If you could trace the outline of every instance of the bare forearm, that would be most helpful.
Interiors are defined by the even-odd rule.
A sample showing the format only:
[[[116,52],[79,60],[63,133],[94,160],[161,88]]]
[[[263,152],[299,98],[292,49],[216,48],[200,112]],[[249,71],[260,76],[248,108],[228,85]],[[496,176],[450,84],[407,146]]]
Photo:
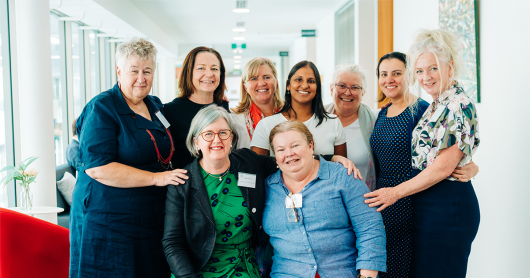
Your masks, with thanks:
[[[344,157],[347,157],[347,150],[346,143],[344,143],[344,144],[336,146],[334,146],[334,155],[340,155]]]
[[[261,155],[268,156],[270,155],[270,151],[268,150],[257,147],[253,147],[255,146],[251,147],[251,150],[255,152],[256,154]]]
[[[156,184],[156,173],[154,173],[142,170],[119,163],[115,162],[103,166],[87,169],[86,172],[90,177],[105,185],[124,188],[152,186]]]
[[[432,164],[411,180],[403,183],[396,187],[398,189],[397,193],[400,199],[401,198],[417,193],[429,188],[451,175],[457,166],[463,155],[463,153],[458,149],[457,144],[447,149],[441,151]]]
[[[378,274],[378,271],[373,270],[369,270],[361,269],[360,272],[360,274],[366,277],[371,277],[376,278]]]

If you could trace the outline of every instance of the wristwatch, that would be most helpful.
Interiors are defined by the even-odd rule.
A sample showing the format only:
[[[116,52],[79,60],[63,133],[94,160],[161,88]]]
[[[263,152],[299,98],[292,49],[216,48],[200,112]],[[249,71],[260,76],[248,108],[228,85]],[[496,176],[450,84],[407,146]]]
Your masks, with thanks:
[[[371,276],[367,276],[369,277],[360,274],[359,273],[358,278],[373,278]]]

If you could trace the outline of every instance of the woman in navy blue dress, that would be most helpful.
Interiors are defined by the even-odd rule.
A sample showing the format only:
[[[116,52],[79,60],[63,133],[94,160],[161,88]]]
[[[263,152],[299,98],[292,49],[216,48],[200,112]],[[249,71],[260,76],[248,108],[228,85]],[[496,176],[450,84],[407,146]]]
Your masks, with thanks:
[[[412,95],[403,81],[406,69],[406,55],[399,52],[392,52],[381,57],[377,69],[379,84],[383,94],[379,101],[383,101],[387,98],[391,99],[391,104],[381,110],[377,119],[370,140],[371,147],[373,151],[376,165],[377,181],[376,189],[392,187],[410,179],[412,170],[411,143],[413,130],[429,105],[426,101]],[[383,220],[385,225],[387,240],[387,273],[381,273],[379,277],[410,277],[411,251],[411,228],[412,206],[411,199],[407,197],[399,200],[391,206],[382,211]],[[472,164],[462,169],[456,169],[453,175],[467,181],[479,171],[476,165]]]
[[[142,39],[134,39],[119,46],[116,55],[119,81],[113,88],[98,95],[87,104],[77,122],[77,131],[80,141],[80,163],[79,174],[74,192],[70,220],[70,239],[71,243],[70,266],[70,277],[170,277],[170,270],[165,258],[161,241],[163,232],[167,184],[183,184],[185,170],[171,170],[170,162],[173,152],[173,145],[170,132],[164,124],[161,101],[156,97],[148,95],[153,81],[156,57],[156,49],[151,43]]]

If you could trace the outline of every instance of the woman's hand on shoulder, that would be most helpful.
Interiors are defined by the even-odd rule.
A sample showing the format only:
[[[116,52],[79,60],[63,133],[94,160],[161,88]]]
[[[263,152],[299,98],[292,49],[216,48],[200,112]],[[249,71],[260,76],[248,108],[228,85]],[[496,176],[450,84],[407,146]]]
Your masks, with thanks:
[[[366,204],[369,204],[369,207],[374,207],[378,206],[377,211],[379,212],[390,206],[400,199],[399,192],[397,188],[393,187],[389,187],[387,188],[382,188],[369,193],[364,194],[364,197],[368,199],[364,200]]]
[[[182,169],[174,169],[176,170],[167,171],[163,172],[155,173],[155,186],[160,186],[175,185],[184,184],[188,177],[186,174],[188,170]]]
[[[355,166],[353,162],[345,157],[339,155],[335,155],[331,158],[333,162],[337,162],[341,164],[347,169],[348,169],[348,175],[351,175],[352,171],[354,174],[354,178],[359,179],[363,179],[360,173],[360,172]]]
[[[479,171],[479,167],[472,161],[469,162],[469,163],[462,167],[456,167],[451,176],[456,178],[461,182],[466,182],[477,175]]]

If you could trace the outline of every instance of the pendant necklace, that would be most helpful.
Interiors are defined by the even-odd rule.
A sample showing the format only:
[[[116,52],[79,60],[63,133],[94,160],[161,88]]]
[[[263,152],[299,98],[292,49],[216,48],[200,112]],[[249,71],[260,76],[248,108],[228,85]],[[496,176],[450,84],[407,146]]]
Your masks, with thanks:
[[[205,171],[207,174],[209,176],[219,179],[219,181],[222,181],[223,177],[228,174],[230,167],[228,167],[228,169],[217,177],[218,176],[209,173]]]

